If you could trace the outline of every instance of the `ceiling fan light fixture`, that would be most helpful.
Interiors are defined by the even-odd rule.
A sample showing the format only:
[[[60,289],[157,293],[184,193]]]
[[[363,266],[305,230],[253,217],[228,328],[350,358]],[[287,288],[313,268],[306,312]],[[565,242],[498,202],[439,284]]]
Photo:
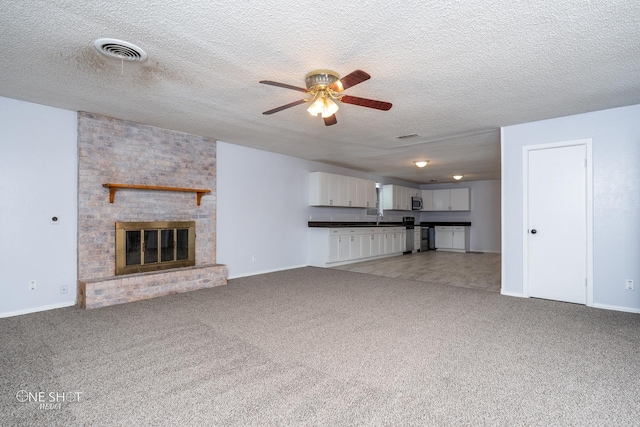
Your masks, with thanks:
[[[414,163],[417,167],[421,168],[425,167],[428,163],[428,161],[414,161]]]
[[[325,98],[325,110],[322,114],[322,117],[325,118],[329,117],[333,115],[337,112],[339,108],[338,105],[329,98]]]
[[[456,180],[458,180],[462,179],[464,175],[453,175],[452,177]]]
[[[340,101],[344,104],[350,104],[383,111],[387,111],[392,107],[391,103],[341,94],[342,91],[361,83],[371,78],[369,74],[362,70],[356,70],[342,78],[332,70],[314,70],[305,76],[306,89],[301,87],[269,80],[262,80],[258,83],[304,92],[309,96],[305,99],[301,99],[264,112],[263,115],[270,115],[292,107],[310,102],[307,111],[313,116],[321,115],[326,126],[336,125],[337,121],[335,114],[340,109],[336,101]]]
[[[317,116],[319,113],[324,118],[330,117],[337,112],[339,108],[337,104],[332,100],[328,97],[321,93],[320,93],[311,104],[307,111],[313,116]]]
[[[331,85],[335,82],[339,80],[339,76],[335,71],[320,69],[322,70],[315,70],[309,73],[305,77],[305,82],[308,90],[314,90],[323,89]]]

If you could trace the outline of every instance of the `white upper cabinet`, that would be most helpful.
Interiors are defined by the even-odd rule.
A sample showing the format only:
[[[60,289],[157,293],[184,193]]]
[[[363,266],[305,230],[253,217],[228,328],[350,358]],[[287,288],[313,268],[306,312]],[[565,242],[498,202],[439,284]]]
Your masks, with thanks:
[[[470,211],[470,188],[457,188],[455,189],[447,189],[423,190],[423,211]],[[431,191],[431,209],[427,209],[428,199],[428,192]]]
[[[309,174],[310,187],[309,202],[311,206],[329,206],[332,204],[329,195],[331,191],[330,184],[330,174],[319,172]]]
[[[376,191],[375,182],[370,180],[362,179],[357,179],[357,206],[369,208],[374,208],[376,201]]]
[[[450,190],[450,210],[455,211],[470,211],[470,193],[469,188],[457,188]]]
[[[421,195],[423,203],[422,211],[433,211],[433,190],[421,190]]]
[[[382,191],[382,206],[383,210],[412,210],[412,202],[411,198],[419,194],[420,190],[402,186],[390,184],[391,185],[384,185]]]
[[[347,181],[343,177],[339,175],[329,174],[329,206],[343,206],[347,203],[348,193]]]
[[[433,211],[450,211],[450,189],[439,189],[437,190],[433,190]]]
[[[313,172],[309,174],[310,189],[309,202],[310,206],[358,207],[374,207],[376,195],[375,185],[374,181],[322,172]]]

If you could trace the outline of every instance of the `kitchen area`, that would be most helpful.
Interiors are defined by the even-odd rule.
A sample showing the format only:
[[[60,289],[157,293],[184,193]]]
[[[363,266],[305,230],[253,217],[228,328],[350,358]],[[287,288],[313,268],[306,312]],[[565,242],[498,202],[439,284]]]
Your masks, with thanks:
[[[322,216],[323,209],[314,209],[308,221],[309,241],[309,265],[449,285],[500,292],[500,216],[499,181],[470,182],[430,185],[414,188],[394,184],[380,185],[372,181],[313,171],[310,175],[310,205],[314,207],[343,207],[346,213],[341,215],[339,209],[327,209],[330,214]]]
[[[322,267],[330,267],[397,255],[431,251],[442,251],[466,253],[471,252],[471,221],[458,219],[446,220],[441,218],[429,219],[428,214],[470,213],[471,209],[471,189],[467,187],[420,189],[392,184],[379,186],[373,181],[322,172],[311,172],[310,177],[310,206],[361,208],[367,210],[362,216],[356,215],[356,221],[346,221],[331,217],[326,221],[309,220],[308,224],[310,235],[310,265]]]

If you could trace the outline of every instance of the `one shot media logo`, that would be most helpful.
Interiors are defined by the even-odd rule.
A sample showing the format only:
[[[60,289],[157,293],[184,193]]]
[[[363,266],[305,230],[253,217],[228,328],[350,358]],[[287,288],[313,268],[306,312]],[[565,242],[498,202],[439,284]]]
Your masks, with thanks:
[[[21,390],[16,393],[16,400],[21,403],[37,403],[39,408],[44,410],[61,409],[63,404],[80,402],[82,393],[78,391],[51,391],[47,392],[43,391],[33,391]]]

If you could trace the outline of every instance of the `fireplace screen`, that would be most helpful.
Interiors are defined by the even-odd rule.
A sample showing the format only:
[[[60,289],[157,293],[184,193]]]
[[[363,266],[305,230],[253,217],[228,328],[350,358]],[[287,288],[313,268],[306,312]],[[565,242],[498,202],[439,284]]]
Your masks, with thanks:
[[[195,221],[187,222],[140,222],[116,223],[116,275],[161,270],[195,265]]]

